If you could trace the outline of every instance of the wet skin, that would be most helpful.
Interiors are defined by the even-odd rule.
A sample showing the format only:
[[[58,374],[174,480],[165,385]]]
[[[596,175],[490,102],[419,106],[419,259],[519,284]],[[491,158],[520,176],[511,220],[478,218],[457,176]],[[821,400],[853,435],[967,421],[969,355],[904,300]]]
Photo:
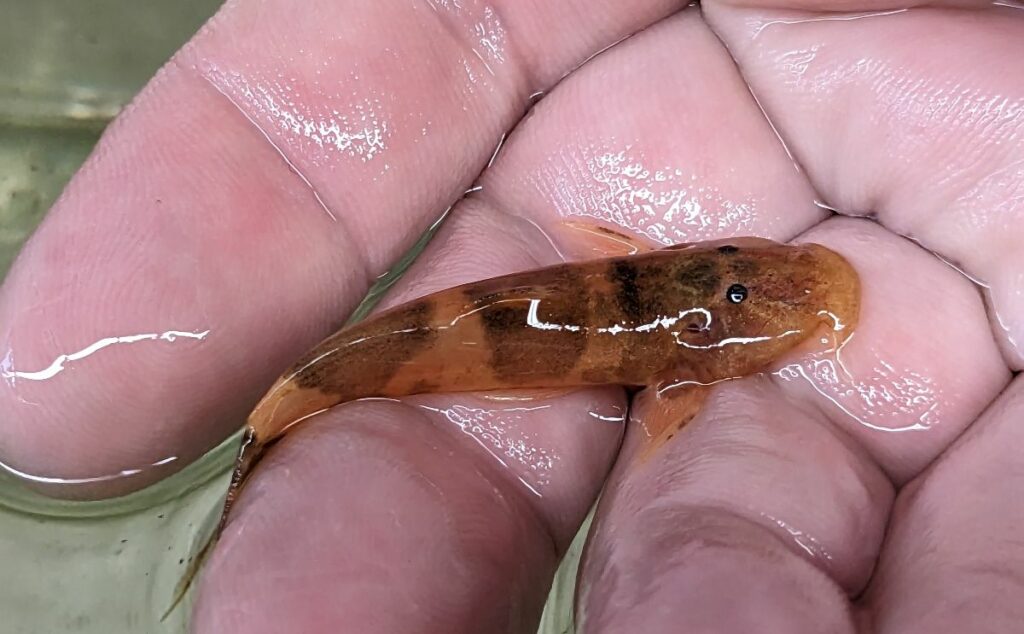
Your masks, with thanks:
[[[385,309],[463,283],[595,255],[560,229],[565,219],[594,220],[665,244],[748,234],[824,244],[852,262],[863,280],[863,316],[843,355],[849,376],[816,356],[785,357],[768,375],[718,386],[692,423],[632,473],[616,469],[585,560],[578,605],[587,632],[615,632],[624,622],[647,631],[798,632],[1010,631],[1021,622],[1019,421],[1024,401],[1010,371],[1021,368],[1020,211],[1021,117],[1021,11],[988,5],[976,12],[845,2],[840,6],[705,2],[610,49],[564,79],[515,130],[475,194],[462,201],[424,257],[386,299]],[[474,3],[314,3],[298,14],[292,2],[233,2],[122,119],[28,247],[0,293],[0,371],[33,373],[104,338],[173,331],[210,332],[204,340],[148,340],[110,346],[44,381],[22,378],[0,384],[0,458],[58,496],[97,497],[137,488],[179,467],[237,427],[282,369],[338,327],[368,286],[432,219],[467,188],[537,90],[547,90],[590,55],[678,9],[677,3],[493,3],[492,15]],[[555,564],[605,479],[619,448],[627,396],[617,388],[589,388],[523,400],[446,395],[344,404],[310,420],[275,446],[248,483],[200,586],[193,626],[196,632],[359,631],[530,632]],[[359,107],[377,116],[320,144],[290,120],[360,120]],[[627,460],[642,440],[648,406],[639,398],[622,449]],[[877,221],[832,217],[814,201]],[[937,255],[991,287],[983,293]],[[383,132],[376,146],[357,139],[363,129]],[[95,480],[132,467],[138,475]]]

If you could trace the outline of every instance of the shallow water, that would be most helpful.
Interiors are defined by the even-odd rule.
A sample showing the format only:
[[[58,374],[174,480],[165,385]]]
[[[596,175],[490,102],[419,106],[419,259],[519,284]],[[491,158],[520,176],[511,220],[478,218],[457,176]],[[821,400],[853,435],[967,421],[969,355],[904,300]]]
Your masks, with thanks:
[[[168,633],[187,632],[188,600],[163,623],[158,622],[197,540],[210,529],[226,488],[237,439],[232,438],[180,473],[139,493],[113,500],[83,503],[53,501],[28,491],[14,478],[0,471],[0,555],[6,579],[0,586],[0,608],[6,633],[66,632],[107,634]],[[15,254],[95,144],[106,125],[170,55],[220,5],[220,0],[32,0],[0,0],[0,135],[0,277],[5,275]],[[583,542],[577,538],[559,576],[540,631],[546,634],[570,633],[570,611],[576,558]],[[363,316],[429,237],[429,233],[391,275],[380,280],[353,318]]]

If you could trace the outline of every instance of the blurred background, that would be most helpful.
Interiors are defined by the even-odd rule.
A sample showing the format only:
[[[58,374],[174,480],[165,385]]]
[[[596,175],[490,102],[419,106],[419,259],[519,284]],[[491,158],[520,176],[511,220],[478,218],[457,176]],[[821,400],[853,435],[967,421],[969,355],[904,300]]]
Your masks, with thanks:
[[[0,0],[0,119],[0,276],[5,274],[16,251],[90,151],[106,125],[158,69],[218,8],[222,0]]]

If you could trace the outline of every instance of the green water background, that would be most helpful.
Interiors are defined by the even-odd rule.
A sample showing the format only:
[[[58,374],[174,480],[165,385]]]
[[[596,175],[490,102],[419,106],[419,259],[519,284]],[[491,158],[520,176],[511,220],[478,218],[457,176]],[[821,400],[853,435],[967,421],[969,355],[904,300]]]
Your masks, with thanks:
[[[96,143],[105,127],[177,48],[219,7],[221,0],[0,0],[0,279],[5,275],[16,253]],[[73,503],[45,499],[30,492],[9,476],[0,475],[0,627],[5,634],[33,634],[65,632],[107,634],[157,634],[185,632],[191,597],[162,624],[158,621],[196,541],[206,532],[224,493],[237,439],[232,438],[174,477],[131,496],[101,502]],[[565,634],[573,630],[570,616],[576,563],[582,541],[582,530],[561,568],[541,625],[542,634]],[[353,317],[362,317],[428,240],[430,233],[372,291]]]

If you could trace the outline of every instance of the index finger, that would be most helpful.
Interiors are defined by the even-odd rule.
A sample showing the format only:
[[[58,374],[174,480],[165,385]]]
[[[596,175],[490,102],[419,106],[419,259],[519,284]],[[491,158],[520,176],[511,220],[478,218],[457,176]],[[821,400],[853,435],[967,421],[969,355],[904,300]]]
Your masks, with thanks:
[[[676,2],[647,0],[629,4],[572,0],[538,4],[436,0],[374,3],[322,0],[295,5],[283,0],[233,0],[165,67],[111,129],[20,256],[0,292],[0,412],[0,462],[55,495],[89,497],[125,492],[146,485],[193,459],[239,425],[260,392],[289,361],[340,323],[372,282],[467,187],[487,161],[501,135],[525,109],[531,94],[544,90],[588,56],[670,12]]]

